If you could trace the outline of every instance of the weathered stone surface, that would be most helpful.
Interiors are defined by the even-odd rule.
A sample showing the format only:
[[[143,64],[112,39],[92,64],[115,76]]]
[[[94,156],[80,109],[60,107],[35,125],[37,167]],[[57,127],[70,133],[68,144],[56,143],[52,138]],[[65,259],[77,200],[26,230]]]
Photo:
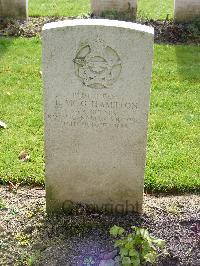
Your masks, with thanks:
[[[108,260],[101,260],[99,264],[99,266],[115,266],[116,264],[114,260],[110,259]]]
[[[174,17],[177,22],[186,22],[191,21],[194,19],[200,18],[200,0],[174,0]]]
[[[92,13],[96,15],[97,16],[106,15],[105,11],[106,13],[107,11],[109,16],[109,12],[117,12],[118,14],[121,18],[130,19],[134,20],[136,18],[137,8],[137,0],[91,0],[91,3]]]
[[[121,212],[142,211],[144,169],[145,165],[147,130],[153,50],[153,28],[132,23],[107,20],[87,20],[75,20],[46,24],[43,29],[43,74],[45,90],[45,139],[47,210],[49,213],[59,211],[69,205],[64,202],[85,203],[97,210],[102,209],[113,212]]]
[[[6,17],[21,18],[25,18],[25,20],[28,16],[28,0],[0,0],[0,17]]]
[[[100,255],[100,259],[105,260],[114,259],[118,254],[118,250],[112,250],[114,251],[104,253]]]

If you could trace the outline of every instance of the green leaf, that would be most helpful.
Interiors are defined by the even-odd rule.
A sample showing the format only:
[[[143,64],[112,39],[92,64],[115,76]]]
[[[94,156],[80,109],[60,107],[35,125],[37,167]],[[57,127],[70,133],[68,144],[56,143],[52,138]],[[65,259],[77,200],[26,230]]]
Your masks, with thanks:
[[[123,228],[117,226],[113,226],[110,231],[111,235],[118,236],[118,239],[115,240],[115,247],[118,247],[120,250],[120,256],[122,261],[122,265],[130,265],[137,266],[141,265],[142,262],[146,262],[153,263],[155,262],[158,255],[158,247],[163,249],[165,245],[165,241],[161,239],[155,239],[157,238],[151,236],[148,231],[147,229],[133,226],[131,227],[133,231],[133,232],[128,234],[124,234],[125,232]]]
[[[119,240],[121,239],[115,241],[115,245],[113,246],[118,247],[123,247],[124,246],[126,242],[123,241],[125,240]]]
[[[156,252],[149,252],[151,253],[147,253],[144,257],[144,260],[147,262],[154,263],[156,260],[157,255]]]
[[[122,261],[122,265],[124,266],[128,266],[131,265],[131,259],[128,257],[123,257]]]
[[[135,235],[134,242],[135,246],[136,244],[137,246],[142,244],[144,240],[142,238],[140,235]]]
[[[132,241],[128,241],[125,245],[125,248],[128,250],[132,250],[133,249],[133,241],[131,242]]]
[[[153,251],[152,245],[151,247],[148,242],[149,241],[144,241],[142,247],[142,253],[145,255],[150,252]]]
[[[138,251],[137,251],[134,249],[133,249],[129,251],[129,256],[132,257],[139,258],[139,254]]]
[[[136,266],[140,266],[141,265],[140,258],[132,257],[131,260],[132,264],[130,265]]]
[[[164,248],[166,244],[164,240],[160,239],[153,239],[152,242],[156,244],[159,248],[163,249]]]
[[[115,237],[120,236],[123,234],[125,230],[121,227],[119,227],[115,225],[110,229],[110,234]]]
[[[126,257],[127,256],[129,252],[128,251],[128,250],[124,247],[120,249],[120,253],[121,257]]]
[[[134,237],[134,235],[130,233],[129,235],[128,233],[127,240],[130,242],[132,242]]]
[[[151,240],[148,230],[144,228],[138,228],[136,231],[136,236],[140,236],[143,240],[147,240],[150,244]]]

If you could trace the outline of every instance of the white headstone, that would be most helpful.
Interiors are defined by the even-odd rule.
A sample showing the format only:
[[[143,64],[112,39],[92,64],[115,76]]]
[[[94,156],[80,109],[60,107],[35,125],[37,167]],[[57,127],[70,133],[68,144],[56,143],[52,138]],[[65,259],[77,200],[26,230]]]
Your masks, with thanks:
[[[200,0],[174,0],[174,7],[175,5],[174,12],[174,17],[177,22],[188,22],[193,20],[194,19],[200,19]]]
[[[23,18],[27,19],[28,17],[28,0],[0,0],[0,17],[8,17],[19,18]]]
[[[96,15],[96,16],[100,16],[107,13],[104,12],[117,12],[119,16],[119,17],[127,19],[132,19],[132,20],[136,18],[137,8],[137,0],[91,0],[91,3],[92,13]]]
[[[47,24],[43,27],[43,72],[45,91],[45,141],[47,208],[48,213],[56,212],[72,203],[84,203],[97,208],[109,210],[114,212],[141,211],[142,207],[145,160],[150,91],[153,51],[153,28],[132,23],[109,20],[70,20]]]

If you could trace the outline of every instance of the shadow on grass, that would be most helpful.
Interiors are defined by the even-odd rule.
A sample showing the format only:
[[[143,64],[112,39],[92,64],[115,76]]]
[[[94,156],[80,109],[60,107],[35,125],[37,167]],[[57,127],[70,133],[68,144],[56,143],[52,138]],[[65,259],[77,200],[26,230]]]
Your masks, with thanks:
[[[13,38],[7,37],[1,37],[0,35],[0,61],[1,59],[8,50],[11,45],[12,47],[13,42]]]
[[[199,82],[199,78],[200,60],[200,47],[193,45],[176,45],[175,48],[176,58],[177,62],[177,66],[179,77],[183,80],[198,82]]]

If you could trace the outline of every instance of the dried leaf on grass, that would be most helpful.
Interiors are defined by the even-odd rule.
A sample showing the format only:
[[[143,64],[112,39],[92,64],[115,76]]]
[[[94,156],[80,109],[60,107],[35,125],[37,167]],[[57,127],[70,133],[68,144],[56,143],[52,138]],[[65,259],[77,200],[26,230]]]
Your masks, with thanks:
[[[29,152],[23,151],[21,151],[18,157],[21,161],[25,162],[29,161],[30,157],[31,156],[27,153]]]
[[[0,120],[0,128],[2,128],[6,129],[7,127],[6,123],[4,123],[4,122]]]

